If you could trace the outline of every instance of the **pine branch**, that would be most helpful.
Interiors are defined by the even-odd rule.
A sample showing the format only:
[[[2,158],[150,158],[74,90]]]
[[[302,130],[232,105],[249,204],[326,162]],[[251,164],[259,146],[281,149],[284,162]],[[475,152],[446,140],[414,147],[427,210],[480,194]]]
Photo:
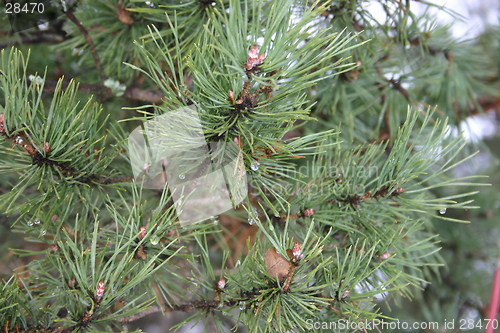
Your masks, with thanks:
[[[374,18],[366,2],[341,1],[327,6],[320,2],[285,0],[245,2],[192,0],[160,6],[150,2],[93,0],[65,16],[69,36],[57,44],[57,52],[48,53],[44,36],[34,43],[30,61],[16,50],[3,52],[0,64],[0,181],[4,184],[0,198],[1,221],[31,245],[11,252],[13,260],[26,255],[16,276],[0,285],[0,325],[5,332],[39,332],[111,331],[155,312],[187,312],[191,317],[176,325],[204,321],[214,333],[245,326],[253,332],[311,331],[310,320],[333,322],[344,320],[361,323],[389,315],[375,299],[382,295],[388,301],[414,298],[436,276],[452,246],[440,252],[439,235],[448,226],[437,219],[464,223],[457,209],[472,208],[477,176],[455,177],[450,172],[468,159],[466,140],[449,134],[449,128],[475,113],[498,104],[496,60],[476,44],[459,43],[445,27],[413,12],[409,2],[397,0],[379,1],[386,14]],[[234,209],[191,225],[179,222],[182,201],[191,199],[186,193],[178,201],[170,185],[191,175],[198,177],[209,165],[222,170],[230,192],[232,175],[247,184],[248,196]],[[160,161],[164,189],[150,190],[126,175],[132,164],[146,175],[151,161]],[[143,135],[146,147],[162,148],[173,142],[178,155],[170,159],[139,144],[140,154],[133,155],[126,141],[131,132]],[[214,162],[223,151],[212,148],[212,143],[235,146],[237,168]],[[83,70],[96,67],[101,84],[45,81],[45,77],[62,77],[68,68],[86,82],[95,82],[95,72]],[[194,112],[196,121],[180,117],[163,128],[149,125],[187,107]],[[189,149],[209,143],[210,159]],[[42,77],[30,75],[49,63],[48,70]],[[221,198],[210,201],[214,207],[227,207]],[[476,306],[466,301],[454,314]],[[2,249],[20,247],[9,238]],[[490,258],[469,248],[470,257]],[[79,93],[98,95],[99,104]],[[200,141],[182,133],[194,129]],[[155,145],[149,134],[161,136],[161,144]],[[180,172],[167,177],[167,166]],[[123,110],[138,110],[139,116],[132,116]],[[424,309],[415,314],[438,313]],[[496,50],[492,37],[487,45]]]

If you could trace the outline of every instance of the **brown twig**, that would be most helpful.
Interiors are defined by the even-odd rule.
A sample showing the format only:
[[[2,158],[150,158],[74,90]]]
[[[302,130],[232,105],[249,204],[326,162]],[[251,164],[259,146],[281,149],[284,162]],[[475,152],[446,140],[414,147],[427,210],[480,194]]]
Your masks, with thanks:
[[[408,103],[412,103],[411,102],[408,91],[404,88],[403,88],[401,84],[398,80],[392,79],[388,79],[387,81],[392,87],[394,89],[401,93]]]
[[[480,107],[480,109],[476,108],[472,109],[469,111],[472,116],[485,112],[490,111],[495,111],[497,115],[499,115],[500,117],[500,98],[494,97],[490,97],[492,98],[485,98],[481,99],[481,98],[477,101]]]
[[[164,101],[161,100],[166,96],[160,92],[148,90],[146,90],[134,87],[128,87],[125,92],[123,96],[133,99],[137,100],[146,101],[155,104],[160,104]]]
[[[105,185],[109,185],[121,183],[130,183],[134,181],[134,177],[116,177],[114,178],[106,178],[100,181],[96,181],[100,184]]]
[[[102,99],[106,99],[113,95],[111,89],[99,84],[94,84],[78,83],[78,92],[82,93],[86,93],[95,94],[102,98]],[[43,91],[47,92],[51,92],[55,91],[58,81],[49,81],[45,80],[43,87]],[[70,83],[65,81],[61,83],[61,85],[63,91],[67,89]]]
[[[125,323],[133,322],[146,316],[155,313],[159,312],[162,310],[157,306],[153,306],[149,308],[138,313],[124,317],[117,319],[118,322]]]
[[[134,87],[128,87],[124,92],[123,96],[131,99],[149,102],[155,104],[161,104],[164,96],[162,93],[156,91],[146,90]],[[92,84],[80,83],[78,86],[78,91],[82,93],[87,93],[94,94],[98,96],[103,100],[113,97],[115,95],[110,88],[100,84]],[[57,81],[45,81],[44,83],[43,90],[47,92],[51,92],[54,91],[57,85]],[[68,88],[69,82],[62,82],[62,89],[64,90]]]
[[[65,12],[66,16],[78,27],[80,31],[84,36],[93,56],[95,62],[100,76],[102,81],[104,82],[107,78],[104,73],[101,62],[94,43],[93,42],[88,32],[85,28],[75,16],[72,10]]]
[[[410,96],[407,90],[403,88],[400,81],[395,79],[386,79],[384,75],[383,71],[381,67],[377,65],[377,71],[382,79],[389,84],[392,88],[400,93],[405,99],[409,104],[412,103]],[[391,134],[390,110],[388,106],[387,106],[384,113],[384,123],[385,127],[384,131],[380,133],[378,141],[383,141],[390,138]],[[384,92],[386,85],[382,83],[378,83],[379,89],[381,93],[381,103],[383,106],[388,98]]]
[[[398,196],[406,191],[400,187],[391,192],[388,191],[389,187],[388,186],[384,186],[378,190],[374,194],[371,190],[361,195],[349,195],[345,198],[335,200],[333,199],[327,200],[328,203],[335,204],[341,203],[348,204],[354,207],[358,207],[361,202],[367,201],[371,199],[388,198],[392,198]]]
[[[43,31],[36,31],[29,34],[21,34],[17,37],[13,36],[14,38],[0,43],[0,49],[6,48],[6,47],[18,44],[27,44],[50,43],[60,43],[65,40],[65,36],[53,32]]]
[[[198,300],[190,302],[176,305],[169,306],[165,306],[163,309],[164,312],[172,312],[176,311],[189,312],[193,310],[201,309],[206,310],[211,310],[215,309],[220,308],[221,303],[220,301]],[[145,310],[135,314],[117,319],[118,322],[132,322],[137,320],[149,314],[156,313],[161,311],[160,307],[154,306]],[[239,302],[239,300],[233,300],[230,300],[222,302],[223,306],[227,307],[229,306],[233,306]]]

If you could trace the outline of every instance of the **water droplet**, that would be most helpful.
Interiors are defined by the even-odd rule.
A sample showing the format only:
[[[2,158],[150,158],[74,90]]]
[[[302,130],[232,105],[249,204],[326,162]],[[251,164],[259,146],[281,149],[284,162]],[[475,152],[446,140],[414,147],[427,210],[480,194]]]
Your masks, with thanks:
[[[245,310],[246,308],[246,303],[244,302],[240,302],[239,305],[239,309],[241,310]]]
[[[29,226],[33,226],[34,223],[32,221],[28,221],[30,222],[27,222],[28,227]]]
[[[183,180],[184,178],[185,180],[185,175],[184,174],[180,174],[179,177],[179,179]]]
[[[252,218],[249,218],[251,219],[248,219],[248,223],[249,225],[253,225],[257,222]]]
[[[46,230],[42,230],[40,233],[40,236],[44,236],[46,234]]]
[[[235,267],[240,265],[242,263],[240,262],[242,261],[238,260],[235,265]]]
[[[443,208],[439,210],[440,215],[441,214],[445,214],[447,209],[445,208]]]
[[[151,242],[152,245],[157,245],[159,241],[159,238],[157,237],[152,237]]]
[[[216,219],[214,221],[213,219],[213,224],[216,225],[217,225],[219,221]]]
[[[33,223],[37,225],[41,223],[42,222],[38,219],[33,222]]]
[[[250,165],[251,170],[256,171],[259,169],[259,163],[256,161],[254,161],[251,165],[251,167]]]

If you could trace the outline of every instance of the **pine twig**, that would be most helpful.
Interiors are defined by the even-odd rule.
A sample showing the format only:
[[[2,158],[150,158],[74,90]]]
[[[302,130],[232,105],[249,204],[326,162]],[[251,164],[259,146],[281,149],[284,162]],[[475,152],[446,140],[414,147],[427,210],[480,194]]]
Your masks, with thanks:
[[[162,310],[157,306],[152,306],[152,307],[135,314],[120,318],[117,319],[118,322],[125,323],[129,323],[140,319],[148,315],[159,312]]]
[[[52,43],[60,43],[64,41],[65,37],[59,34],[53,32],[45,31],[38,31],[28,34],[20,34],[19,38],[14,38],[0,43],[0,49],[2,49],[13,45],[20,44],[29,44]]]
[[[162,93],[155,91],[147,90],[134,87],[129,87],[124,91],[124,96],[132,99],[149,102],[153,104],[160,104],[164,101],[161,100],[165,97]]]
[[[135,87],[128,87],[124,92],[123,96],[131,99],[143,101],[148,102],[154,104],[161,104],[164,97],[162,93],[154,91],[142,89]],[[80,83],[78,86],[78,91],[82,93],[88,93],[97,95],[103,100],[105,100],[114,96],[115,96],[111,89],[105,86],[100,84],[96,84]],[[53,92],[57,85],[57,81],[45,81],[44,83],[43,90],[47,92]],[[66,90],[70,82],[62,82],[62,90]]]
[[[412,103],[411,102],[408,91],[404,88],[403,88],[401,84],[398,80],[392,79],[388,79],[387,81],[392,87],[394,89],[401,93],[408,103]]]
[[[107,78],[103,71],[102,64],[101,62],[94,43],[93,42],[88,32],[79,21],[75,16],[73,13],[73,9],[69,11],[65,12],[66,16],[74,23],[76,24],[80,31],[84,36],[90,49],[97,67],[100,76],[102,81],[104,82]]]
[[[199,300],[190,302],[177,305],[168,306],[164,306],[163,310],[166,312],[172,312],[176,311],[187,312],[194,310],[200,309],[209,310],[219,308],[221,303],[220,301],[212,301]],[[161,310],[157,305],[140,312],[132,315],[117,319],[117,321],[122,323],[131,322],[135,321],[147,315],[154,313],[160,312]],[[229,300],[222,302],[223,306],[233,306],[239,302],[236,300]]]
[[[104,185],[108,185],[122,183],[130,183],[134,181],[134,178],[132,177],[117,177],[113,178],[107,178],[103,180],[97,181],[100,184]]]

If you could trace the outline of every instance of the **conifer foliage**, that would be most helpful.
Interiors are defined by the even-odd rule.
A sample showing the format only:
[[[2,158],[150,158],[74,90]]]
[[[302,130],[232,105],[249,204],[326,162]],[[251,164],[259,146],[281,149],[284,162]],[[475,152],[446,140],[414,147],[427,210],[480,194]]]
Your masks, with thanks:
[[[311,332],[311,323],[348,321],[361,325],[384,317],[377,301],[412,298],[438,274],[437,266],[443,264],[433,223],[462,222],[445,214],[448,208],[472,209],[474,176],[453,177],[449,171],[472,156],[464,138],[450,130],[468,117],[481,111],[481,101],[496,97],[499,81],[489,70],[497,65],[479,46],[450,38],[449,27],[441,26],[428,15],[415,15],[413,1],[389,1],[221,0],[151,1],[81,0],[70,5],[64,1],[46,8],[62,14],[43,17],[20,15],[25,31],[6,30],[0,40],[0,207],[3,238],[11,251],[3,263],[0,297],[0,325],[5,332],[105,332],[130,330],[135,321],[153,313],[189,313],[178,327],[192,321],[202,322],[209,332]],[[138,125],[184,107],[195,108],[208,143],[235,143],[242,169],[231,170],[236,178],[246,173],[248,194],[234,209],[196,223],[181,223],[168,182],[163,189],[149,189],[132,174],[128,136]],[[383,19],[373,17],[373,2],[385,13]],[[7,15],[1,22],[7,27],[14,18]],[[332,331],[318,326],[315,331]]]

